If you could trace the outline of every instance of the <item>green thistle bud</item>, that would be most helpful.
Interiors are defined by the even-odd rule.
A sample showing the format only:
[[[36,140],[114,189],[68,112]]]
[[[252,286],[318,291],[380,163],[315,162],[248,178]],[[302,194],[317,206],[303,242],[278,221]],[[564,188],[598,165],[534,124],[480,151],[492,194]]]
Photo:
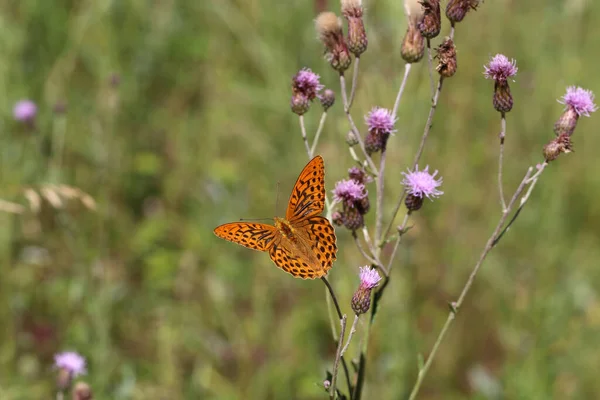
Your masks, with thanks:
[[[349,51],[353,53],[358,58],[367,48],[368,42],[363,20],[363,9],[361,0],[342,0],[342,14],[346,19],[348,23],[348,32],[347,43]]]
[[[320,97],[320,101],[324,111],[327,111],[335,102],[335,94],[332,90],[328,89],[326,89]]]

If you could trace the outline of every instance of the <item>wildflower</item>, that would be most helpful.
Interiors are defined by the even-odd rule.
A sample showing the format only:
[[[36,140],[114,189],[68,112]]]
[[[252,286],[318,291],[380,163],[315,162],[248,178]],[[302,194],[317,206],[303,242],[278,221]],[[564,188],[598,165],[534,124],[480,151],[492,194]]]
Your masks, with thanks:
[[[63,369],[67,371],[75,377],[81,375],[87,374],[86,367],[86,363],[84,357],[75,352],[64,352],[55,355],[55,366],[60,369]]]
[[[323,12],[316,17],[315,24],[319,38],[325,46],[325,52],[326,58],[334,69],[342,74],[351,65],[351,57],[343,35],[341,20],[333,12]]]
[[[351,303],[352,310],[358,315],[366,313],[370,307],[372,289],[376,287],[380,282],[381,278],[377,270],[368,266],[360,268],[359,276],[361,281],[359,286],[352,298]]]
[[[367,49],[368,41],[364,25],[363,18],[364,10],[362,6],[362,0],[342,0],[341,2],[342,14],[346,19],[348,23],[348,30],[347,43],[349,51],[353,53],[357,58]]]
[[[450,20],[452,25],[463,20],[468,11],[472,10],[470,9],[476,10],[480,0],[449,0],[445,12],[448,19]]]
[[[564,112],[554,125],[554,131],[557,136],[563,134],[572,135],[576,126],[579,117],[583,115],[589,117],[591,113],[597,110],[597,106],[594,102],[594,94],[590,90],[586,90],[580,87],[569,86],[566,93],[558,102],[565,105]]]
[[[319,97],[322,106],[324,111],[327,111],[335,102],[335,93],[330,89],[326,89]]]
[[[505,113],[510,111],[513,106],[513,100],[508,83],[508,78],[517,74],[516,60],[510,60],[505,56],[501,54],[497,54],[490,61],[488,65],[484,66],[485,69],[484,74],[486,79],[493,79],[495,82],[493,102],[494,107],[497,111]]]
[[[424,170],[419,171],[417,166],[414,171],[403,172],[404,177],[402,183],[406,188],[408,194],[405,201],[407,208],[411,211],[415,211],[421,208],[425,196],[431,200],[442,195],[444,193],[436,188],[442,184],[442,178],[436,179],[438,173],[437,169],[433,174],[429,173],[427,165]]]
[[[356,136],[352,130],[349,130],[346,136],[346,142],[350,147],[354,146],[359,143],[359,142]]]
[[[376,107],[365,117],[365,121],[368,127],[369,132],[365,140],[365,145],[366,149],[369,154],[379,151],[384,151],[390,134],[395,132],[394,125],[396,121],[389,110],[382,108]]]
[[[86,374],[86,366],[85,360],[82,356],[75,352],[64,352],[55,355],[55,366],[60,370],[57,379],[57,385],[60,390],[65,390],[70,387],[71,384],[74,377],[81,375]]]
[[[347,204],[351,207],[354,207],[355,202],[358,201],[367,196],[367,192],[364,185],[352,179],[348,179],[337,182],[333,191],[334,197],[334,201]]]
[[[368,197],[368,193],[364,185],[353,179],[348,179],[337,182],[333,191],[334,197],[334,201],[342,203],[342,212],[334,213],[333,220],[336,225],[343,225],[348,229],[354,231],[361,228],[364,224],[364,215],[368,212],[370,205]]]
[[[323,85],[320,84],[320,79],[319,75],[313,72],[308,68],[303,68],[293,77],[292,82],[292,91],[294,94],[301,93],[311,101],[318,96],[319,92],[323,89]]]
[[[436,68],[440,75],[446,78],[453,76],[455,74],[457,67],[456,52],[456,48],[452,40],[447,36],[437,49],[437,53],[436,58],[438,58],[439,62]]]
[[[30,123],[34,120],[37,113],[37,107],[35,103],[29,100],[21,100],[16,103],[13,110],[13,114],[14,118],[18,121]]]
[[[423,0],[420,2],[423,8],[424,12],[423,19],[419,22],[418,27],[423,37],[430,39],[435,38],[439,33],[441,29],[441,14],[440,9],[439,0]]]

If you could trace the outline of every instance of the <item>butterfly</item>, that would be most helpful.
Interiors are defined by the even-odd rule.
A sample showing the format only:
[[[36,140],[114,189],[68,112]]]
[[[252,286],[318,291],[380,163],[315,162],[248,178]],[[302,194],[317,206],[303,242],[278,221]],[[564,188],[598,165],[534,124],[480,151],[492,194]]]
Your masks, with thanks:
[[[214,229],[215,235],[226,240],[236,243],[251,249],[268,252],[271,259],[275,265],[294,276],[304,279],[313,279],[323,277],[331,268],[337,253],[336,238],[333,226],[327,219],[318,215],[323,212],[325,199],[324,172],[324,164],[321,156],[316,156],[304,167],[297,180],[290,196],[285,218],[274,217],[274,225],[258,223],[234,222],[221,225]]]

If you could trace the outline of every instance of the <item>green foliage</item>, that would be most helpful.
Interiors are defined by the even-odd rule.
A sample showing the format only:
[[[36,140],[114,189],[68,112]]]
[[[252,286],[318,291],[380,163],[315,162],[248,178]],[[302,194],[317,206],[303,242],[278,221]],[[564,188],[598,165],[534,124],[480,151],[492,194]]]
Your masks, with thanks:
[[[50,398],[54,391],[53,354],[72,349],[87,357],[89,374],[85,377],[98,399],[320,399],[326,396],[320,385],[335,356],[323,283],[293,279],[273,266],[267,256],[217,239],[211,232],[216,225],[242,218],[282,216],[290,187],[307,160],[296,116],[289,111],[291,78],[301,67],[311,67],[339,97],[330,112],[318,150],[325,160],[328,191],[352,164],[344,143],[348,127],[340,104],[338,75],[323,61],[312,23],[315,2],[247,1],[136,1],[60,2],[4,2],[0,4],[0,74],[2,125],[0,156],[0,198],[23,205],[27,210],[20,214],[0,212],[0,399]],[[443,175],[445,196],[419,211],[400,249],[371,337],[364,399],[404,398],[411,391],[420,357],[428,353],[447,314],[447,303],[455,299],[500,213],[496,184],[499,116],[492,108],[493,83],[482,78],[483,65],[497,52],[516,59],[520,71],[511,87],[516,104],[508,116],[505,162],[506,191],[512,192],[529,166],[542,161],[541,147],[553,137],[552,127],[563,107],[556,101],[573,83],[600,93],[596,59],[600,35],[594,16],[600,15],[599,2],[486,2],[457,25],[458,73],[446,81],[423,162]],[[600,383],[595,376],[600,360],[600,269],[598,158],[600,115],[580,119],[574,138],[575,153],[560,157],[548,167],[517,223],[488,258],[426,380],[420,399],[511,399],[598,398]],[[362,116],[374,106],[391,107],[404,70],[398,49],[407,25],[400,2],[366,2],[369,48],[362,58],[354,118],[364,131]],[[398,132],[388,143],[386,215],[402,190],[399,183],[418,146],[429,109],[430,85],[425,61],[414,66],[399,112]],[[329,276],[347,314],[363,261],[347,231],[338,230],[338,259]],[[40,189],[48,184],[67,184],[91,196],[97,208],[59,192],[61,207],[53,206]],[[32,99],[40,108],[34,129],[12,121],[11,107],[22,98]],[[316,130],[320,114],[317,102],[305,118],[309,134]],[[41,209],[35,213],[23,193],[27,187],[40,194]],[[356,356],[363,323],[347,355]],[[66,114],[53,111],[66,103]],[[444,18],[442,36],[450,29]]]

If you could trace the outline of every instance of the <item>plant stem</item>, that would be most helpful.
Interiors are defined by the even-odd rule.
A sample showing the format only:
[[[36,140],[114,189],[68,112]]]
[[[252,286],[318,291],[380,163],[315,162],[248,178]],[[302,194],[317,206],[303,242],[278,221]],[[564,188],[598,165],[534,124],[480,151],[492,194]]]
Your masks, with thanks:
[[[332,400],[335,398],[336,388],[336,383],[339,363],[341,359],[342,355],[342,348],[343,340],[345,335],[346,323],[346,319],[347,321],[346,315],[343,315],[340,321],[341,326],[340,335],[340,339],[338,342],[336,353],[336,357],[334,363],[332,375],[332,379],[330,389],[330,399]]]
[[[506,125],[505,113],[502,111],[501,124],[501,131],[499,135],[500,142],[499,157],[498,179],[498,183],[500,199],[503,213],[506,209],[506,204],[504,196],[502,179],[503,163],[504,143],[505,139]]]
[[[492,234],[489,238],[463,289],[457,301],[451,304],[451,309],[444,325],[441,330],[427,359],[423,367],[419,370],[416,382],[410,395],[409,400],[414,400],[428,371],[447,332],[451,324],[463,303],[464,300],[469,291],[480,268],[491,249],[498,243],[497,239],[507,219],[509,213],[516,201],[523,191],[532,172],[532,168],[530,167],[524,177],[511,199],[506,210],[502,215],[497,224]]]
[[[313,159],[311,150],[309,146],[306,132],[306,128],[304,122],[304,116],[300,114],[299,119],[303,141],[308,155],[310,159]]]
[[[360,57],[357,56],[354,63],[353,70],[352,86],[351,91],[350,97],[348,101],[347,108],[345,105],[345,111],[348,112],[350,108],[351,107],[355,96],[355,92],[357,87],[357,79],[359,68]]]
[[[395,119],[397,115],[397,113],[402,95],[406,85],[411,68],[412,64],[411,63],[407,63],[406,65],[405,63],[405,70],[403,79],[401,85],[397,94],[396,98],[392,112],[392,118]]]

